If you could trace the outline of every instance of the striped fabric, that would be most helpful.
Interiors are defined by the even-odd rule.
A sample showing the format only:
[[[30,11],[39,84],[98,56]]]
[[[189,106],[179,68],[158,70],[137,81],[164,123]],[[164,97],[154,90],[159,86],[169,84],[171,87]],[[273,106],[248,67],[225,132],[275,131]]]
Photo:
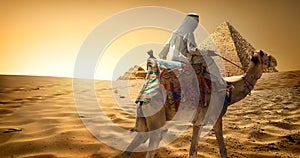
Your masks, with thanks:
[[[141,102],[139,101],[146,102],[150,102],[153,97],[156,96],[160,97],[162,99],[159,101],[163,101],[163,95],[162,86],[160,83],[160,72],[157,61],[155,59],[151,58],[150,57],[147,61],[147,73],[146,77],[145,82],[140,92],[138,98],[137,96],[136,102]]]
[[[135,102],[141,102],[139,101],[145,102],[158,103],[156,104],[163,103],[167,107],[173,107],[177,110],[182,100],[186,100],[191,101],[195,98],[198,98],[198,96],[194,96],[197,94],[197,88],[183,88],[194,84],[193,87],[197,87],[199,84],[191,79],[193,73],[189,71],[195,71],[191,67],[186,64],[180,63],[182,62],[169,61],[158,59],[149,58],[147,61],[147,73],[146,77],[145,82]],[[185,98],[182,98],[182,92],[181,88],[186,89],[185,94]],[[179,76],[184,84],[180,86]]]

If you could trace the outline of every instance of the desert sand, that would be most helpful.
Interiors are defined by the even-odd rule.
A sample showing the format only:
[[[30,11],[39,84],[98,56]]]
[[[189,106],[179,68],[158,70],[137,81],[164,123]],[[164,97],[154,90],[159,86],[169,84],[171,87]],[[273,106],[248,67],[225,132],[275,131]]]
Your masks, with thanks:
[[[68,78],[64,78],[29,76],[11,76],[1,75],[0,80],[0,158],[24,157],[28,158],[41,157],[90,157],[94,158],[121,157],[121,151],[108,146],[97,139],[87,130],[81,120],[85,116],[80,116],[77,112],[73,95],[72,83],[72,79]],[[265,73],[259,81],[250,95],[243,100],[229,107],[224,119],[224,123],[223,127],[226,146],[230,157],[300,157],[300,71],[290,71],[288,72]],[[129,130],[134,126],[135,117],[123,111],[118,107],[113,95],[121,99],[126,99],[123,93],[129,89],[132,101],[137,95],[143,83],[143,80],[131,80],[129,87],[120,86],[112,88],[111,81],[95,81],[95,93],[101,106],[105,112],[106,116],[110,118],[114,123],[123,128]],[[188,157],[192,128],[190,127],[175,141],[167,146],[158,149],[156,157]],[[217,142],[213,134],[213,130],[199,140],[198,157],[220,157]],[[145,152],[135,153],[131,157],[140,157],[145,156]],[[134,103],[124,105],[131,109],[135,109]]]

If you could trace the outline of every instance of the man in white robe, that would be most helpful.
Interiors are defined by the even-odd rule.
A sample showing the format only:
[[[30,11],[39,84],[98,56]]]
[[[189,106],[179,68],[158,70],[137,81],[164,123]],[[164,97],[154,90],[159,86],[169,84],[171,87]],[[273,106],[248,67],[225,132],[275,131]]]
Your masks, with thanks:
[[[168,53],[170,53],[169,56],[170,56],[170,60],[174,61],[178,61],[186,63],[196,64],[199,63],[203,63],[204,61],[201,57],[201,56],[206,55],[212,56],[217,55],[213,52],[215,51],[207,50],[199,50],[197,47],[194,36],[194,32],[198,25],[199,21],[199,17],[198,15],[193,13],[189,13],[185,18],[179,28],[174,31],[172,35],[159,54],[159,58],[166,60],[167,58]]]
[[[169,58],[173,61],[177,61],[186,63],[190,63],[194,67],[196,74],[201,72],[205,79],[205,84],[199,80],[200,87],[200,93],[210,93],[211,89],[211,81],[215,83],[221,84],[225,84],[220,75],[219,74],[215,76],[209,73],[208,70],[215,69],[214,74],[215,72],[219,73],[218,69],[214,61],[211,57],[218,55],[214,51],[210,50],[202,50],[198,49],[195,40],[194,36],[194,32],[198,25],[199,21],[199,16],[194,13],[189,13],[184,19],[182,23],[172,34],[168,41],[164,46],[159,55],[160,58],[166,60],[169,53]],[[204,90],[201,91],[201,86],[205,86]]]

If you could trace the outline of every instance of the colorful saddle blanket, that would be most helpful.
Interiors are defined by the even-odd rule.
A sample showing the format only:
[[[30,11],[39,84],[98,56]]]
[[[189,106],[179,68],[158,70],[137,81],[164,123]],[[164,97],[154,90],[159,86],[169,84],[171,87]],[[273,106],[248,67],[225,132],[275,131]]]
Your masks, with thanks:
[[[147,61],[147,73],[146,77],[145,82],[135,102],[145,102],[164,103],[164,106],[168,109],[175,109],[176,112],[181,102],[185,102],[187,98],[181,93],[181,88],[187,85],[194,87],[199,87],[200,96],[196,97],[197,93],[196,88],[183,88],[187,91],[184,94],[189,95],[188,99],[195,98],[199,98],[199,103],[197,106],[203,107],[209,105],[205,103],[205,93],[209,93],[212,89],[212,85],[210,79],[204,78],[203,74],[205,70],[203,70],[203,65],[199,64],[192,65],[192,70],[190,65],[178,62],[161,60],[159,59],[149,58]],[[231,82],[226,82],[227,84],[226,93],[224,102],[224,106],[228,106],[231,100],[232,92],[234,88]],[[196,83],[192,80],[191,75],[195,72],[199,85],[192,85]],[[181,76],[181,78],[184,82],[179,82],[178,76]],[[180,83],[184,83],[184,85],[180,85]]]
[[[178,62],[161,60],[159,59],[149,58],[147,61],[147,73],[144,85],[143,86],[138,97],[137,96],[136,102],[148,102],[152,101],[157,102],[164,102],[164,106],[167,108],[175,108],[176,112],[181,102],[189,101],[193,98],[199,98],[198,102],[199,102],[198,106],[205,106],[205,91],[211,88],[210,80],[204,78],[203,75],[202,65],[199,64],[190,66],[190,65]],[[191,87],[199,87],[200,97],[195,95],[197,95],[197,88],[185,88],[187,85]],[[193,82],[193,77],[195,71],[198,81],[199,82]],[[181,88],[185,89],[186,92],[182,93]],[[180,75],[181,81],[180,82],[178,78]],[[183,94],[188,95],[188,97],[183,95]],[[182,85],[179,83],[184,83]],[[155,97],[157,99],[152,99]]]

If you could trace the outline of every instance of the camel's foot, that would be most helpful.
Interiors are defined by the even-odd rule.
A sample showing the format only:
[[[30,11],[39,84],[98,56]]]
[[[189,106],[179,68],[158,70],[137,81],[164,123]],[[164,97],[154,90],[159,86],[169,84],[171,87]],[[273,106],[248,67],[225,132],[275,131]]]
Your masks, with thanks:
[[[131,154],[131,152],[125,151],[123,152],[122,153],[122,158],[129,158]]]
[[[228,158],[226,149],[222,151],[220,151],[220,153],[222,158]]]
[[[196,158],[197,156],[197,150],[191,149],[190,150],[190,158]]]
[[[154,158],[156,151],[155,153],[155,149],[154,151],[148,151],[145,158]]]
[[[196,143],[192,142],[191,145],[189,153],[190,157],[191,158],[196,158],[197,156],[198,143]],[[197,139],[196,139],[197,141],[199,140]]]

